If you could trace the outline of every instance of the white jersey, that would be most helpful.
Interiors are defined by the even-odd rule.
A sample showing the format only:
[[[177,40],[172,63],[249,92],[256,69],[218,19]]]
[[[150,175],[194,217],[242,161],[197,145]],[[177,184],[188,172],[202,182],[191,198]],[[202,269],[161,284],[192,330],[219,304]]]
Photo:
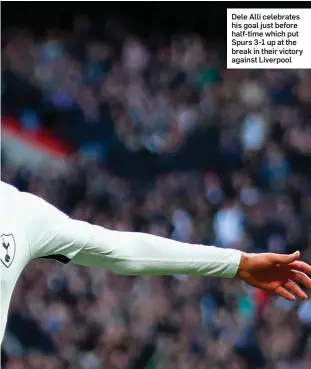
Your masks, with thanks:
[[[0,318],[0,342],[2,341],[11,297],[16,283],[24,268],[31,260],[44,257],[52,258],[64,263],[72,262],[77,264],[94,267],[101,267],[116,273],[130,275],[158,275],[185,274],[223,277],[230,278],[235,276],[241,259],[241,251],[229,249],[221,249],[211,246],[192,245],[141,233],[113,231],[84,222],[71,219],[66,215],[45,201],[33,195],[21,192],[6,183],[0,182],[0,275],[1,279],[0,292]]]

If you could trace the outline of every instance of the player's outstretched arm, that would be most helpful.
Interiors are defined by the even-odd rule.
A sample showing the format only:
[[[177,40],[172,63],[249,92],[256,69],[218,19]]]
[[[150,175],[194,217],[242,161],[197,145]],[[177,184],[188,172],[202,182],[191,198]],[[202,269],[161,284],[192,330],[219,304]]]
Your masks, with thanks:
[[[219,248],[212,246],[191,245],[147,234],[127,232],[110,231],[93,225],[94,229],[94,234],[87,246],[72,260],[78,264],[105,267],[116,273],[132,275],[159,275],[184,274],[230,278],[236,276],[251,286],[263,289],[277,294],[288,300],[294,300],[296,296],[302,299],[307,299],[306,293],[298,286],[297,281],[306,288],[311,290],[311,279],[307,276],[311,274],[311,266],[299,260],[300,252],[289,255],[267,253],[255,254],[242,253],[236,250]],[[103,244],[107,245],[102,248]]]
[[[116,273],[130,275],[162,275],[185,274],[231,278],[236,275],[241,259],[241,252],[237,250],[216,248],[212,246],[192,245],[148,234],[131,232],[120,232],[106,229],[89,223],[71,219],[53,206],[36,196],[26,193],[20,193],[20,199],[24,212],[24,222],[28,238],[31,259],[49,257],[65,262],[71,261],[75,263],[87,266],[104,268]]]
[[[71,219],[43,200],[30,194],[21,194],[25,213],[25,221],[31,254],[31,258],[45,257],[49,256],[87,266],[104,268],[116,273],[130,275],[164,275],[183,274],[229,278],[236,276],[248,284],[277,294],[289,300],[293,300],[296,296],[303,299],[307,297],[296,282],[311,290],[311,279],[307,276],[311,274],[311,266],[298,260],[300,256],[299,252],[291,255],[267,254],[252,254],[242,253],[238,250],[217,248],[212,246],[192,245],[142,233],[113,231],[83,222]]]

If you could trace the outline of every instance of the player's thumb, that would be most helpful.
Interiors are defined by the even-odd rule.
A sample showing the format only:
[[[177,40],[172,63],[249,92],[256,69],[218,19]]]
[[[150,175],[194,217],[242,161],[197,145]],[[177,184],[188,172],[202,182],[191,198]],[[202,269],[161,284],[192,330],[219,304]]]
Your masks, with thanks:
[[[295,251],[297,252],[287,255],[278,255],[275,261],[276,261],[277,264],[289,264],[297,260],[300,256],[300,252],[299,251]]]

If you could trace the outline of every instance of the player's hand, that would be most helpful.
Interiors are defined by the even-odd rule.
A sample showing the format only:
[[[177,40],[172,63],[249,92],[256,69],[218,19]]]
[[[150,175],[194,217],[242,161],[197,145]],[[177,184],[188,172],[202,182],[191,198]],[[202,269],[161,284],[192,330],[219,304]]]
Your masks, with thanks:
[[[254,254],[243,253],[237,276],[242,280],[251,286],[275,293],[284,298],[293,302],[297,297],[303,299],[307,299],[306,293],[301,289],[297,283],[298,282],[307,289],[311,290],[311,279],[307,276],[311,274],[311,266],[299,260],[300,254],[298,251],[293,254],[287,255],[268,253]]]

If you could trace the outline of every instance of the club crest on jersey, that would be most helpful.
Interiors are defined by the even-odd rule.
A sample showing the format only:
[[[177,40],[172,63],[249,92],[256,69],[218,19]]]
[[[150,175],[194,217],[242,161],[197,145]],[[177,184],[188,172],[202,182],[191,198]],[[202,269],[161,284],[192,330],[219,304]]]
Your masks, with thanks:
[[[0,237],[0,259],[3,264],[8,268],[12,264],[13,260],[14,260],[16,247],[14,238],[12,234],[2,234]]]

